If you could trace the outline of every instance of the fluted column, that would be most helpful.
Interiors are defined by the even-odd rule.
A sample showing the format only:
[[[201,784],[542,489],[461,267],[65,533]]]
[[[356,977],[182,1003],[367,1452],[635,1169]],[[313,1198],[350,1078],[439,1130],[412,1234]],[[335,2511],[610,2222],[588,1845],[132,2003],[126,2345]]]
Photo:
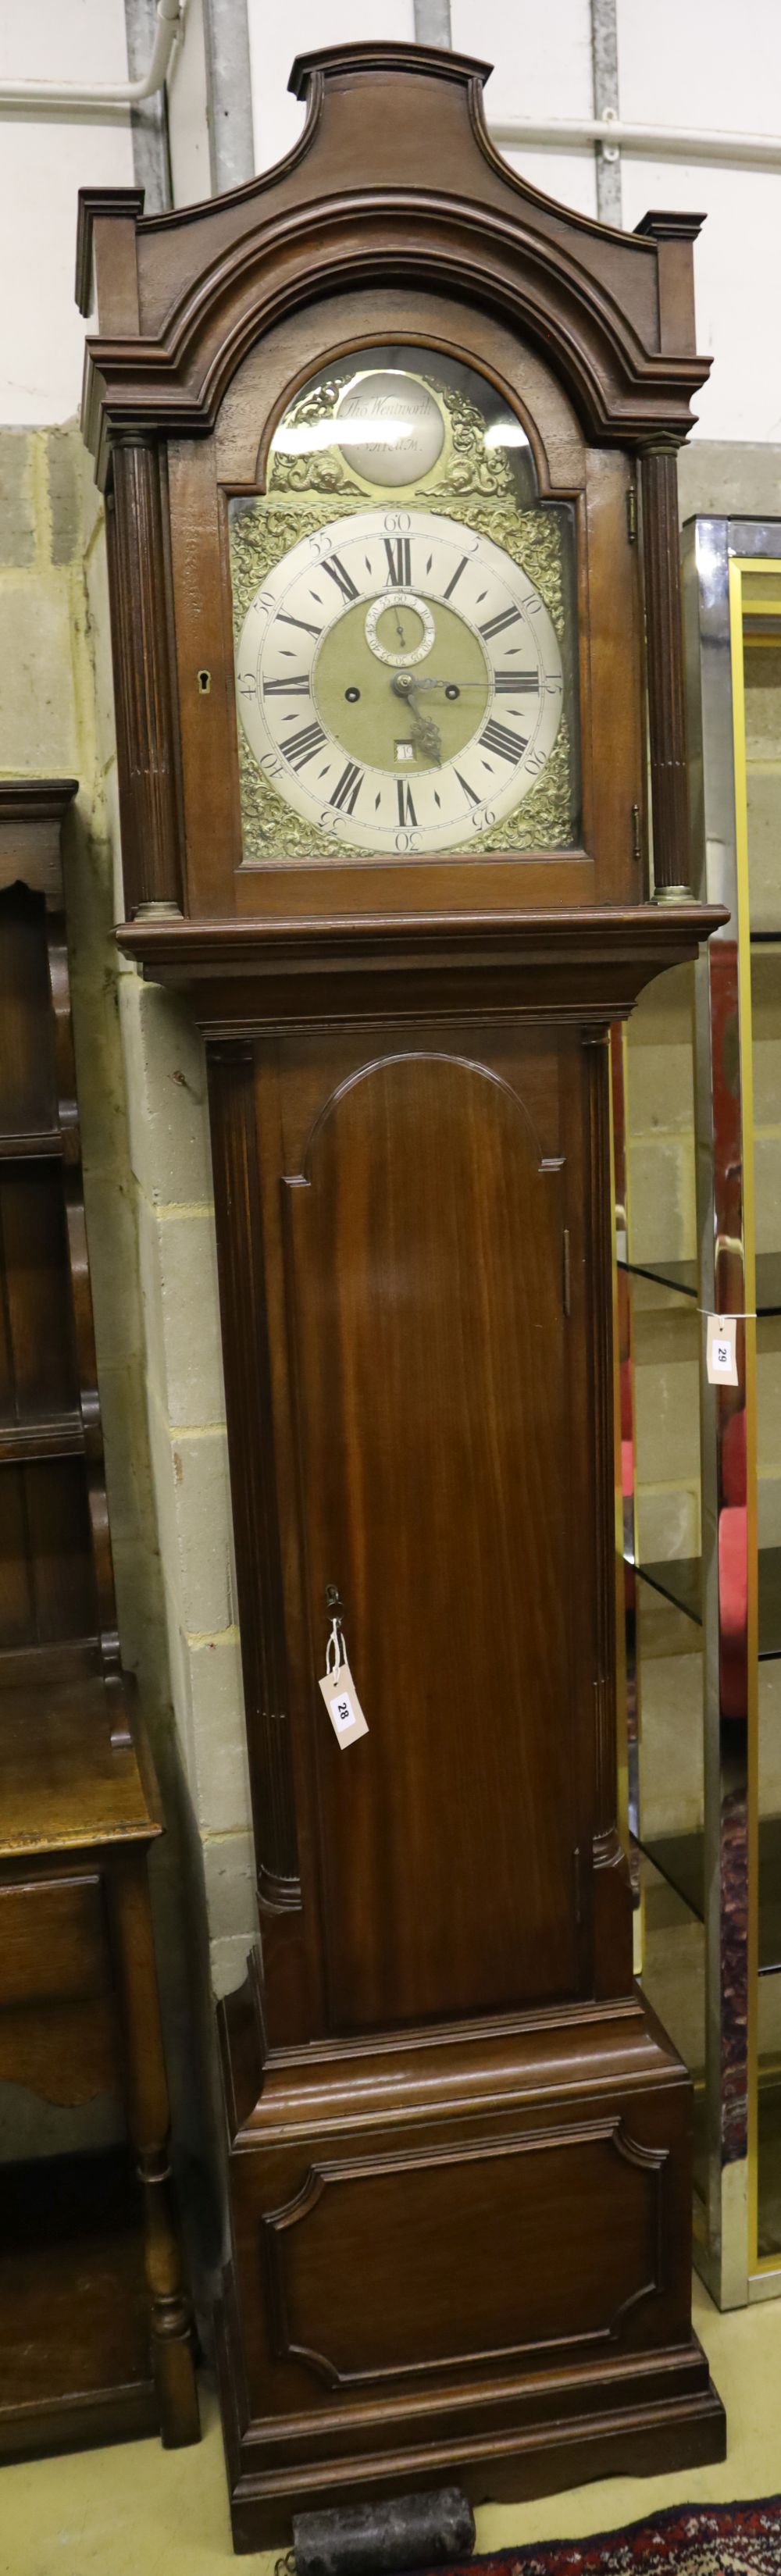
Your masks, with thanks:
[[[647,448],[642,457],[642,500],[651,784],[654,856],[654,900],[660,902],[691,901],[689,813],[686,749],[685,699],[676,444],[662,441]]]
[[[112,628],[126,914],[182,908],[181,826],[177,766],[173,632],[167,576],[159,446],[152,436],[118,440],[113,449],[113,488],[106,518],[112,574]]]

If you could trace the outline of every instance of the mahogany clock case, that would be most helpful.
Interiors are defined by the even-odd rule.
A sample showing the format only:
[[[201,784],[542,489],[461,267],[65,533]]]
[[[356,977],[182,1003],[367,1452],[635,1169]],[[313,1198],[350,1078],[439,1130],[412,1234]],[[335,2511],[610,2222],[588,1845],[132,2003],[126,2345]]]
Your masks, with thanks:
[[[246,1985],[221,2011],[232,2242],[220,2331],[221,2388],[236,2546],[277,2545],[296,2505],[461,2475],[476,2495],[529,2493],[611,2468],[665,2467],[722,2455],[725,2423],[690,2318],[691,2083],[632,1983],[630,1883],[616,1827],[610,1185],[606,1030],[661,968],[690,957],[719,916],[689,902],[674,454],[705,368],[692,347],[691,217],[654,217],[628,238],[551,205],[502,164],[484,128],[483,66],[423,48],[369,44],[311,58],[293,73],[309,109],[302,141],[280,168],[212,205],[146,221],[128,192],[84,198],[79,258],[85,300],[95,253],[100,336],[89,343],[84,421],[107,492],[128,951],[148,974],[188,990],[207,1045],[233,1511],[261,1929]],[[275,432],[315,377],[383,348],[472,371],[521,425],[540,511],[567,508],[574,533],[573,649],[580,767],[577,830],[546,846],[408,851],[301,850],[300,812],[280,796],[276,846],[247,845],[235,682],[230,507],[271,489]],[[369,1735],[343,1752],[323,1707],[328,1587],[336,1587]],[[678,900],[645,902],[644,678],[648,679],[656,887]]]

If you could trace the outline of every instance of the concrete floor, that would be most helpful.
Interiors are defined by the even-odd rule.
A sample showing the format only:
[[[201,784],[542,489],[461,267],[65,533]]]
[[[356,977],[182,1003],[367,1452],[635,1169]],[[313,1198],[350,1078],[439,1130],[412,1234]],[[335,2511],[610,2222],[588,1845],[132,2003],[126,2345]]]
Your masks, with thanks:
[[[218,2415],[214,2395],[206,2384],[203,2394],[204,2440],[198,2448],[168,2454],[153,2440],[4,2468],[0,2473],[0,2576],[226,2576],[231,2565],[273,2576],[274,2553],[233,2562]],[[722,2317],[696,2284],[694,2318],[728,2414],[729,2451],[726,2463],[673,2478],[616,2478],[522,2507],[485,2507],[478,2516],[477,2550],[488,2552],[558,2535],[565,2537],[603,2531],[677,2502],[726,2500],[771,2494],[781,2489],[778,2392],[781,2381],[781,2299]]]

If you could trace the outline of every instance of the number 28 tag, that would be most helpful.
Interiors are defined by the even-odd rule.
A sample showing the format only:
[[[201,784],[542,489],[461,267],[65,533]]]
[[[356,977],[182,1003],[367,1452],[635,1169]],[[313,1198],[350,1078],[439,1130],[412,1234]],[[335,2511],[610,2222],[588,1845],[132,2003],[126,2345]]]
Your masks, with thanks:
[[[738,1377],[736,1343],[736,1317],[708,1316],[706,1326],[706,1365],[708,1382],[712,1384],[738,1385]]]
[[[368,1726],[361,1707],[349,1666],[345,1661],[336,1671],[328,1673],[318,1681],[340,1749],[345,1749],[368,1733]]]

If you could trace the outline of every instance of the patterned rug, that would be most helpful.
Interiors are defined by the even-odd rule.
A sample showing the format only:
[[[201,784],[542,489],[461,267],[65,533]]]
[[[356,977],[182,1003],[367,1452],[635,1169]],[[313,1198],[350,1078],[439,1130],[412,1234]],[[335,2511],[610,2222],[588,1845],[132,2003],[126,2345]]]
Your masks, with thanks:
[[[637,2576],[718,2576],[776,2576],[781,2576],[781,2496],[756,2501],[704,2507],[677,2506],[652,2518],[611,2532],[577,2540],[538,2543],[529,2548],[478,2557],[465,2566],[449,2570],[447,2576],[471,2576],[472,2569],[498,2576]]]

